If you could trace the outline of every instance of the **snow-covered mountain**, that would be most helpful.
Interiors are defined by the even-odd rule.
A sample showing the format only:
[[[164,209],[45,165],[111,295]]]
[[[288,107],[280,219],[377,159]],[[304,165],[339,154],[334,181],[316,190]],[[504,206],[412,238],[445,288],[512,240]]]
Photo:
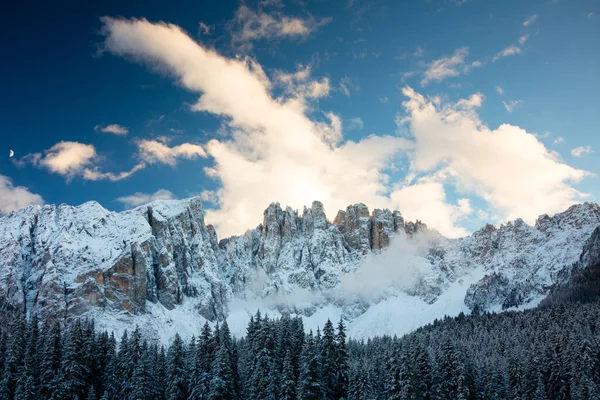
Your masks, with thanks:
[[[399,211],[370,210],[363,204],[351,205],[328,221],[321,203],[315,202],[301,213],[272,203],[265,211],[263,223],[242,235],[218,241],[214,228],[205,224],[200,198],[157,202],[121,213],[109,212],[94,201],[75,207],[64,205],[32,206],[0,217],[0,305],[3,310],[19,308],[42,318],[94,317],[101,327],[123,330],[137,323],[149,333],[166,340],[175,332],[196,333],[201,322],[227,318],[233,331],[242,334],[249,314],[260,308],[274,313],[289,312],[305,315],[307,325],[322,323],[327,317],[347,319],[352,336],[404,333],[438,317],[466,312],[536,306],[552,286],[566,281],[575,266],[584,267],[598,259],[600,239],[591,235],[600,224],[600,206],[589,203],[580,204],[552,217],[543,214],[533,227],[519,219],[498,228],[489,225],[466,238],[446,239],[419,221],[406,223]]]

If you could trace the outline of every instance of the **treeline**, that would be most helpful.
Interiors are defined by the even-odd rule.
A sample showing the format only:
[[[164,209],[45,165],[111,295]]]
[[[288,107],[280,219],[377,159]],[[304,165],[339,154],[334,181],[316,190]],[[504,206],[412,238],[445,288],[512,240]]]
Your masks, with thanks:
[[[41,324],[16,316],[8,323],[0,327],[0,399],[167,399],[171,400],[196,399],[286,399],[328,400],[333,399],[512,399],[535,400],[600,399],[600,304],[597,300],[589,303],[570,302],[527,311],[448,318],[437,321],[401,338],[383,336],[364,341],[346,340],[345,326],[341,320],[336,327],[328,320],[320,331],[305,333],[301,318],[272,319],[257,313],[250,321],[244,339],[233,339],[226,322],[213,328],[205,324],[197,337],[184,341],[178,336],[167,346],[147,342],[138,328],[117,339],[112,334],[96,331],[93,321],[75,321],[63,329],[59,324]]]

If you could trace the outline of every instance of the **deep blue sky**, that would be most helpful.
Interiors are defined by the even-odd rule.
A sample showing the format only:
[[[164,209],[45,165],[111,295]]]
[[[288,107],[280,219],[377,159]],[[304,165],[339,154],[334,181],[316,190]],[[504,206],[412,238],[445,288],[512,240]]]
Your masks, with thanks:
[[[59,3],[21,1],[4,5],[0,18],[0,89],[0,121],[5,157],[0,158],[0,175],[42,197],[44,202],[77,204],[95,199],[107,208],[119,210],[127,206],[116,199],[138,193],[150,194],[162,189],[180,198],[220,188],[219,181],[207,177],[203,169],[213,165],[213,158],[178,159],[175,167],[162,163],[153,163],[125,180],[86,181],[81,175],[65,176],[22,158],[29,154],[41,153],[62,141],[93,145],[98,155],[93,166],[104,172],[119,172],[131,169],[138,161],[136,154],[138,140],[169,136],[172,144],[191,143],[202,145],[222,136],[218,131],[222,121],[214,114],[191,111],[189,105],[196,102],[199,95],[175,83],[171,78],[128,59],[100,51],[104,41],[100,17],[146,18],[151,22],[165,21],[180,26],[196,41],[228,58],[240,53],[254,57],[272,80],[276,70],[294,72],[298,64],[311,65],[313,79],[329,78],[330,94],[318,100],[307,114],[314,120],[324,120],[321,110],[334,112],[343,121],[344,140],[358,140],[370,134],[391,135],[402,134],[395,121],[406,113],[401,104],[406,98],[399,89],[408,84],[424,96],[440,96],[443,101],[454,102],[478,92],[486,98],[477,112],[481,121],[492,129],[507,123],[539,135],[538,139],[566,165],[594,173],[600,172],[595,150],[600,149],[600,77],[600,2],[596,0],[469,1],[463,4],[452,0],[374,1],[307,1],[268,6],[247,3],[249,9],[279,18],[286,16],[317,20],[332,18],[301,39],[272,36],[251,42],[253,47],[242,49],[230,39],[235,34],[231,21],[242,3],[234,1],[207,2],[111,1],[93,2],[67,1]],[[432,63],[468,47],[465,65],[480,59],[484,66],[454,76],[422,85],[423,75]],[[594,176],[571,185],[595,202],[600,192]],[[502,216],[481,197],[469,194],[473,207],[501,220]],[[115,135],[96,131],[93,127],[117,124],[128,129],[128,135]],[[387,170],[393,181],[402,181],[411,162],[404,160],[400,170]],[[456,204],[461,188],[446,184],[448,203]],[[467,217],[462,224],[469,230],[481,225],[484,218]],[[494,56],[510,46],[518,46],[518,53],[493,60]],[[201,33],[200,21],[211,27],[210,35]],[[590,146],[589,152],[570,152],[581,146]],[[7,156],[11,148],[16,153],[12,159]],[[12,196],[7,188],[0,196]],[[524,20],[537,16],[525,27]]]

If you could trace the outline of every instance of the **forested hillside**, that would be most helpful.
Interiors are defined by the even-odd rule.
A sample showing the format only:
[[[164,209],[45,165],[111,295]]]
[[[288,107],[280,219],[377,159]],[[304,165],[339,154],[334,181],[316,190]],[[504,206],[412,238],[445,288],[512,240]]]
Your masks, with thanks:
[[[240,339],[232,338],[227,324],[199,327],[198,336],[185,343],[178,335],[168,347],[146,342],[137,328],[117,339],[111,334],[96,331],[93,322],[79,321],[64,328],[59,324],[38,324],[35,320],[28,323],[18,315],[3,326],[0,336],[1,399],[338,399],[559,399],[596,399],[600,397],[600,304],[595,293],[591,294],[596,268],[574,276],[569,285],[553,292],[555,297],[534,310],[446,318],[424,327],[402,338],[378,337],[365,341],[347,340],[343,321],[334,326],[329,320],[316,332],[305,332],[300,318],[271,319],[257,312],[248,325],[246,337]]]

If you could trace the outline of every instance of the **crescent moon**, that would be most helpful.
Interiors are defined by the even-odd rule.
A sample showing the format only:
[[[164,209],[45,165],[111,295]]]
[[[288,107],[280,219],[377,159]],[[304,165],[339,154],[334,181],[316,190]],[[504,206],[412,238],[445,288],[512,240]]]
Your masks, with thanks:
[[[12,150],[10,150],[9,155],[9,157],[13,157],[14,155],[14,151]]]

